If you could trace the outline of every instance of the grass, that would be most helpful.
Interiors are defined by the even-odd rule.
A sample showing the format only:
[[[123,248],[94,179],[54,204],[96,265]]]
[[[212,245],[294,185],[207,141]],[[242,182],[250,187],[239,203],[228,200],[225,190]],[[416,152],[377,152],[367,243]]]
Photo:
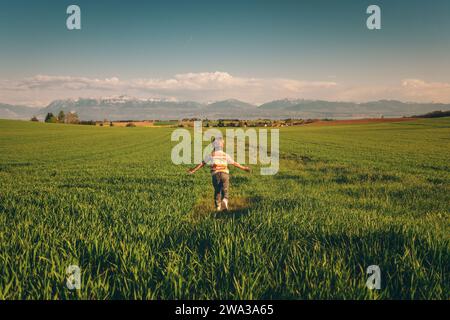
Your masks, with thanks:
[[[156,126],[173,126],[178,124],[178,121],[155,121],[154,124]]]
[[[186,174],[186,166],[174,166],[170,160],[170,128],[107,128],[0,120],[0,286],[0,299],[262,299],[448,299],[450,295],[450,167],[450,118],[393,123],[285,128],[281,129],[280,172],[273,177],[232,171],[230,213],[214,214],[212,208],[212,190],[208,169],[191,176]],[[65,287],[65,269],[72,264],[80,265],[82,275],[82,289],[72,292]],[[382,290],[372,292],[366,288],[366,268],[373,264],[379,265],[382,273]]]

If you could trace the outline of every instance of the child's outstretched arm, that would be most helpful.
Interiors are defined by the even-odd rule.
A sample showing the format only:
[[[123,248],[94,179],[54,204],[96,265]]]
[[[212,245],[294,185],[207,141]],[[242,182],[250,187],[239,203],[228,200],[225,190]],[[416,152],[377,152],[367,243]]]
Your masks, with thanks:
[[[249,167],[245,166],[243,166],[237,162],[234,162],[233,165],[238,168],[245,171],[249,172],[252,170]]]
[[[198,170],[202,168],[205,164],[205,162],[201,162],[201,163],[197,165],[193,168],[188,170],[189,175],[190,174],[193,174]]]

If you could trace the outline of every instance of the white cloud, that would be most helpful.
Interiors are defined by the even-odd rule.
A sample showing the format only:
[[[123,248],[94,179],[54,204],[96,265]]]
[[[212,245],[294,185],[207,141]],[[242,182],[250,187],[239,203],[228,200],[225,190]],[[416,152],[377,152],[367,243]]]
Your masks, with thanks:
[[[402,81],[402,87],[405,92],[410,99],[415,100],[425,100],[439,102],[450,102],[450,83],[434,82],[428,82],[418,79],[406,79]]]
[[[230,98],[236,98],[251,102],[257,102],[286,97],[299,97],[319,89],[324,89],[336,86],[336,82],[324,81],[316,81],[312,82],[278,78],[259,78],[237,77],[225,72],[209,72],[178,74],[168,79],[161,79],[155,78],[122,80],[116,77],[102,79],[82,77],[39,75],[17,81],[4,81],[0,83],[0,91],[10,90],[11,96],[29,96],[38,94],[42,97],[48,97],[48,100],[78,96],[109,95],[112,91],[118,94],[128,94],[140,97],[149,96],[176,98],[180,100],[190,99],[200,101],[206,101]]]
[[[207,90],[222,90],[237,87],[244,87],[251,86],[255,84],[256,79],[234,77],[225,72],[204,72],[200,73],[196,73],[178,74],[169,79],[138,79],[129,81],[129,85],[134,88],[146,90],[188,90],[192,91]]]
[[[368,86],[348,86],[332,81],[310,81],[282,78],[258,78],[234,76],[226,72],[216,72],[206,72],[178,74],[166,79],[152,78],[130,79],[121,79],[117,77],[103,78],[39,75],[14,81],[6,80],[0,80],[0,96],[4,102],[14,103],[19,101],[30,105],[45,104],[55,99],[83,97],[99,97],[113,94],[118,95],[124,94],[141,98],[156,97],[183,100],[208,101],[234,98],[255,103],[260,103],[277,99],[290,98],[296,98],[350,101],[363,101],[385,99],[394,99],[412,101],[421,101],[450,102],[450,83],[428,82],[418,79],[406,79],[393,86],[380,85]]]
[[[40,89],[63,88],[74,90],[89,89],[113,89],[120,84],[120,80],[115,77],[103,79],[90,78],[82,77],[60,76],[38,75],[30,78],[26,78],[21,81],[13,82],[13,89],[20,90]]]
[[[404,79],[397,85],[385,86],[387,85],[363,86],[348,87],[336,93],[336,98],[339,100],[364,101],[386,99],[394,99],[403,101],[420,102],[431,102],[450,103],[450,83],[434,82],[428,82],[418,79]]]

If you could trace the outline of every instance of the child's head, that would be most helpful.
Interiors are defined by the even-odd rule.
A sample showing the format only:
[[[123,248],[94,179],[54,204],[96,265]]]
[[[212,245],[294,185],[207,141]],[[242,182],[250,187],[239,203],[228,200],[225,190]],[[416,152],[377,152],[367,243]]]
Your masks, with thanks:
[[[223,149],[224,145],[224,141],[222,137],[215,137],[217,138],[213,138],[213,143],[214,151],[224,150]]]

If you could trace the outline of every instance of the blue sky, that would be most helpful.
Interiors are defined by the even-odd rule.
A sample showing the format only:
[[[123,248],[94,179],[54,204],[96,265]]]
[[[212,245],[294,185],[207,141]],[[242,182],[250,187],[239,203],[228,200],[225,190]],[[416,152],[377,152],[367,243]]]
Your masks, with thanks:
[[[0,0],[0,102],[21,103],[34,105],[44,104],[57,98],[127,94],[142,97],[154,96],[177,99],[216,100],[224,98],[238,98],[252,102],[260,102],[285,97],[360,101],[387,98],[423,101],[450,101],[450,1],[444,0],[425,1],[409,0],[364,0],[252,1],[248,0],[206,1],[118,1],[110,0],[82,1],[48,0],[44,1]],[[82,14],[82,30],[69,32],[66,28],[66,7],[71,4],[79,4]],[[371,31],[366,28],[366,8],[371,4],[380,5],[382,12],[382,30]]]

